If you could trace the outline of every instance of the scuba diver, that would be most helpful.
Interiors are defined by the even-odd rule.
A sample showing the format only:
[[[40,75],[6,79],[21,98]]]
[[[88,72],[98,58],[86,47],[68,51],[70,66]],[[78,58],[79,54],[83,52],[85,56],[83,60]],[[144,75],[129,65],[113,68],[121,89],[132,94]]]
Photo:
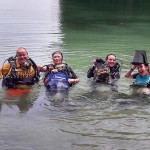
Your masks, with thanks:
[[[61,105],[59,104],[68,98],[68,96],[70,87],[71,87],[77,83],[81,82],[80,81],[80,80],[74,72],[68,65],[69,64],[63,63],[63,54],[59,51],[55,51],[52,55],[53,64],[46,65],[41,68],[41,69],[43,73],[45,69],[44,82],[44,84],[46,88],[46,95],[50,101],[51,103],[51,105]]]
[[[87,77],[89,78],[93,77],[94,81],[97,83],[110,83],[111,80],[117,81],[120,77],[120,69],[122,65],[122,61],[121,60],[117,60],[115,55],[113,54],[108,54],[105,59],[105,62],[103,59],[99,58],[94,59],[93,62],[93,66],[89,69],[87,73]]]
[[[39,81],[39,73],[38,68],[34,61],[30,58],[29,59],[28,53],[26,49],[22,47],[21,47],[16,50],[16,55],[15,57],[11,57],[7,59],[8,63],[5,64],[5,62],[0,70],[2,77],[2,86],[6,87],[7,88],[11,88],[22,89],[30,87],[36,83],[40,82]]]
[[[48,65],[46,65],[46,71],[44,79],[44,83],[45,87],[49,90],[55,90],[53,91],[63,90],[67,89],[76,83],[79,83],[80,81],[79,79],[74,72],[68,65],[69,64],[63,63],[63,54],[59,51],[55,51],[52,55],[52,57],[53,63]]]
[[[137,93],[146,94],[150,94],[150,74],[148,62],[147,58],[146,51],[136,50],[134,56],[132,63],[131,61],[132,66],[131,67],[127,72],[125,75],[126,78],[136,79],[135,80],[132,85],[129,85],[134,88],[134,91],[138,90],[137,91]],[[136,69],[136,67],[138,72],[134,72],[134,73],[132,72]]]

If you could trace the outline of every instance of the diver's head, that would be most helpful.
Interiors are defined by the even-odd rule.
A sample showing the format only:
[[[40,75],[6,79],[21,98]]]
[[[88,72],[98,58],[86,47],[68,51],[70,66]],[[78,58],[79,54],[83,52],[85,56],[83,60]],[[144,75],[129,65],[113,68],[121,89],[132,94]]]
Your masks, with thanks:
[[[116,63],[116,56],[113,54],[108,54],[106,57],[106,62],[109,67],[114,67]]]
[[[63,58],[63,54],[59,51],[55,51],[52,55],[52,57],[54,65],[58,65],[62,64]]]
[[[138,73],[139,71],[140,75],[144,75],[142,76],[147,75],[149,74],[149,65],[147,64],[138,64],[136,65],[138,70]]]
[[[26,49],[22,47],[21,47],[17,49],[16,54],[16,58],[19,64],[21,65],[25,63],[26,63],[29,58],[28,53]]]

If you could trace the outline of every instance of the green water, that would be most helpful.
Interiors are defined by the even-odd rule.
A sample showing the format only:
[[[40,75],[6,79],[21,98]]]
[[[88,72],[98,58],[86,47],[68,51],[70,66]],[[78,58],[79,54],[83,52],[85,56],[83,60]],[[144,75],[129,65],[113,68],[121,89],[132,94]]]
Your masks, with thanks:
[[[63,19],[63,30],[65,34],[65,39],[64,37],[65,45],[65,49],[70,52],[75,52],[79,56],[75,60],[72,57],[75,63],[77,61],[79,66],[81,67],[89,62],[94,56],[98,56],[105,57],[109,53],[116,53],[117,57],[123,60],[125,64],[129,64],[132,59],[134,51],[138,49],[143,49],[147,51],[149,57],[150,48],[149,50],[150,44],[149,45],[150,33],[150,9],[149,11],[150,5],[149,1],[134,1],[128,0],[114,1],[110,0],[84,1],[85,0],[70,1],[65,0],[62,1]]]

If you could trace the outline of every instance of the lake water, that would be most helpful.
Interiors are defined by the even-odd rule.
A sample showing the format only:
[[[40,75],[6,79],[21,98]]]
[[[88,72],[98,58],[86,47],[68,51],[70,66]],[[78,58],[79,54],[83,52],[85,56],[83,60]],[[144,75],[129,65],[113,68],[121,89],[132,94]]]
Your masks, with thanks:
[[[14,56],[17,48],[22,47],[27,48],[30,57],[37,63],[43,65],[47,64],[51,62],[51,54],[56,50],[62,50],[65,60],[80,78],[81,82],[74,87],[69,93],[66,99],[59,93],[55,96],[53,100],[49,100],[51,96],[45,90],[42,80],[29,91],[21,92],[5,90],[0,86],[0,144],[1,150],[82,150],[149,150],[150,144],[150,99],[149,95],[132,95],[129,86],[133,81],[124,77],[125,72],[130,68],[130,62],[132,61],[134,50],[146,50],[149,61],[150,55],[150,2],[146,0],[98,0],[94,1],[88,0],[31,0],[0,0],[0,65],[2,66],[4,61],[10,56]],[[96,57],[100,57],[104,58],[109,53],[115,53],[119,59],[123,61],[123,65],[121,71],[121,78],[118,82],[118,92],[112,91],[108,86],[100,86],[95,89],[91,86],[91,80],[86,77],[87,70],[92,64],[92,60]]]

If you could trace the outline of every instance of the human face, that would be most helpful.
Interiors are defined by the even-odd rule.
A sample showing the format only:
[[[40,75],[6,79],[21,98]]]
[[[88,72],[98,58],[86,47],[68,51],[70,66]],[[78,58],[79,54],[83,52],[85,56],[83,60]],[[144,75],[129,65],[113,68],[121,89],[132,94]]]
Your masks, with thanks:
[[[109,67],[113,67],[116,63],[116,57],[113,55],[109,55],[106,61]]]
[[[62,64],[62,59],[63,59],[61,54],[59,53],[57,53],[52,56],[53,62],[55,65],[58,65]]]
[[[29,58],[28,55],[27,51],[23,48],[19,48],[16,53],[17,61],[18,59],[19,64],[24,64],[28,59]]]
[[[148,66],[147,66],[143,64],[138,64],[140,65],[137,65],[138,72],[141,74],[147,74],[148,72]]]

